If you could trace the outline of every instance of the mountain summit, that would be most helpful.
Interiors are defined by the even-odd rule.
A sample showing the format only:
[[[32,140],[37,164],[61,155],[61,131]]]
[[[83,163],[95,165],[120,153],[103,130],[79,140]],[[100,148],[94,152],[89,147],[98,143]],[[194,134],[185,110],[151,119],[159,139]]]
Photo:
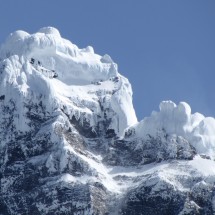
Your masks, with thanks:
[[[52,27],[46,27],[33,34],[22,31],[17,31],[10,34],[0,49],[0,184],[1,188],[0,197],[0,215],[31,214],[37,215],[41,214],[108,215],[162,215],[215,214],[215,191],[214,187],[215,179],[215,119],[204,116],[198,113],[192,114],[190,106],[183,101],[177,105],[171,101],[161,101],[159,112],[152,112],[151,116],[138,123],[132,102],[132,90],[129,81],[118,72],[118,68],[109,55],[102,56],[95,54],[93,48],[89,46],[82,49],[62,37],[58,30]]]

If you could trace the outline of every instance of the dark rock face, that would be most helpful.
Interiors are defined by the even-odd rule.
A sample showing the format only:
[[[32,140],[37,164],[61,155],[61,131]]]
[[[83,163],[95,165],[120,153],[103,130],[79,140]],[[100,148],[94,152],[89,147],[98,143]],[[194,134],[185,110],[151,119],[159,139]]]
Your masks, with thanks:
[[[142,181],[139,186],[134,189],[130,190],[127,194],[124,200],[122,209],[120,214],[127,215],[131,214],[134,215],[173,215],[178,214],[182,215],[195,214],[207,215],[215,213],[212,204],[214,196],[214,186],[209,183],[204,182],[204,180],[194,175],[185,179],[180,177],[180,176],[176,179],[177,183],[182,183],[185,187],[190,186],[193,188],[186,192],[182,190],[177,190],[174,185],[163,180],[159,177],[155,175],[153,176],[149,175],[147,178],[139,179]]]
[[[185,197],[183,193],[178,191],[174,191],[174,187],[173,187],[168,184],[164,182],[159,182],[156,183],[162,183],[162,189],[155,192],[153,192],[153,188],[157,184],[153,184],[149,186],[145,184],[140,185],[137,190],[132,190],[128,195],[125,205],[127,205],[126,206],[125,210],[124,208],[121,214],[126,215],[134,214],[135,215],[170,215],[179,214],[183,207],[185,199]]]
[[[9,115],[9,117],[5,117],[4,129],[1,134],[0,166],[0,184],[1,188],[0,199],[0,214],[4,215],[11,214],[79,214],[83,213],[96,214],[104,214],[107,210],[105,206],[106,196],[106,189],[98,184],[90,183],[83,184],[76,182],[66,183],[60,178],[66,174],[68,174],[79,177],[84,174],[91,175],[93,174],[87,163],[82,162],[78,156],[68,151],[66,153],[68,158],[63,167],[61,167],[62,159],[62,150],[59,146],[62,142],[62,138],[67,138],[77,151],[83,149],[83,141],[80,136],[70,131],[70,136],[64,127],[55,126],[54,130],[50,127],[57,121],[55,117],[47,112],[41,101],[37,103],[28,102],[25,106],[26,110],[26,116],[28,120],[28,126],[32,129],[24,133],[19,131],[14,125],[14,121],[16,106],[12,100],[6,105],[2,106],[2,114]],[[53,142],[53,134],[58,137]],[[50,171],[50,165],[52,165],[52,171]]]
[[[206,214],[204,215],[214,214],[213,202],[214,196],[215,193],[213,192],[215,191],[214,186],[210,184],[208,185],[207,183],[203,182],[199,182],[193,187],[190,193],[189,199],[194,202],[199,206],[198,211],[199,214]]]
[[[106,205],[106,189],[98,183],[90,183],[82,184],[78,182],[78,178],[85,174],[92,175],[93,173],[88,164],[83,162],[74,154],[70,152],[67,152],[68,159],[64,167],[60,167],[61,163],[61,152],[51,140],[51,134],[45,132],[36,138],[31,136],[32,135],[17,138],[17,139],[8,143],[1,151],[1,177],[0,214],[68,214],[82,214],[86,213],[91,214],[104,214],[107,212]],[[69,174],[77,178],[77,182],[65,182],[60,178],[66,174]],[[48,160],[52,154],[52,159],[51,164],[54,171],[50,171]],[[78,138],[76,138],[74,142],[75,148],[82,144],[78,142]],[[70,143],[73,144],[72,138]]]
[[[214,185],[210,182],[205,182],[203,177],[197,174],[170,177],[166,179],[159,175],[159,171],[148,173],[133,177],[120,174],[112,178],[118,184],[135,184],[119,195],[111,192],[103,185],[103,177],[89,162],[100,162],[91,153],[103,154],[103,162],[114,167],[119,166],[129,168],[138,166],[141,168],[148,164],[158,165],[165,161],[170,162],[179,162],[175,168],[180,170],[180,161],[187,161],[192,160],[196,154],[195,150],[184,137],[167,135],[165,131],[159,132],[156,137],[148,136],[144,139],[137,139],[126,134],[124,139],[117,138],[114,130],[107,130],[110,118],[103,118],[97,127],[97,134],[93,133],[87,122],[82,125],[79,121],[74,118],[70,119],[63,111],[50,113],[46,109],[42,99],[38,103],[32,102],[25,103],[26,116],[30,130],[23,132],[18,131],[13,123],[17,108],[13,101],[9,101],[8,105],[2,106],[2,113],[10,116],[5,118],[4,124],[8,130],[2,130],[1,137],[0,164],[1,191],[0,196],[0,215],[31,214],[50,214],[81,214],[104,215],[112,214],[133,215],[170,215],[201,214],[208,215],[214,213],[213,203],[214,195]],[[8,135],[7,131],[13,131],[12,135]]]
[[[158,215],[213,214],[214,186],[210,183],[204,183],[204,179],[197,175],[187,178],[178,176],[177,181],[172,184],[153,173],[131,178],[127,176],[117,176],[113,179],[118,183],[133,183],[138,185],[130,188],[119,197],[107,190],[100,179],[96,182],[92,180],[82,182],[84,177],[93,177],[100,178],[99,173],[89,165],[87,159],[93,159],[97,162],[88,151],[106,154],[103,158],[103,162],[112,166],[130,167],[141,166],[151,163],[163,163],[161,161],[192,160],[196,153],[194,148],[183,137],[169,136],[163,130],[155,137],[149,136],[145,139],[135,139],[127,136],[123,139],[118,139],[113,131],[100,132],[99,136],[87,131],[88,125],[81,126],[80,122],[64,115],[64,124],[59,123],[58,118],[61,114],[48,113],[42,102],[26,104],[28,125],[32,129],[25,133],[17,131],[13,124],[14,113],[16,106],[10,100],[9,107],[5,106],[2,114],[10,113],[11,117],[6,118],[5,124],[9,130],[14,129],[13,135],[6,141],[7,133],[2,133],[2,142],[0,154],[0,176],[1,180],[0,209],[0,215],[27,214],[48,214],[82,214],[105,215],[109,214],[138,215]],[[173,185],[179,183],[190,188],[185,191],[180,190]],[[64,150],[61,146],[66,142],[73,150]],[[104,125],[100,124],[97,128],[108,128],[104,121]]]
[[[166,160],[172,159],[187,160],[192,160],[196,153],[195,148],[191,146],[191,145],[187,140],[182,137],[176,136],[170,136],[163,131],[155,137],[148,135],[147,139],[143,139],[131,138],[130,139],[126,138],[122,140],[117,140],[112,144],[109,152],[105,158],[104,157],[104,162],[106,162],[110,165],[118,165],[127,166],[143,164],[148,164],[154,162],[160,162]]]

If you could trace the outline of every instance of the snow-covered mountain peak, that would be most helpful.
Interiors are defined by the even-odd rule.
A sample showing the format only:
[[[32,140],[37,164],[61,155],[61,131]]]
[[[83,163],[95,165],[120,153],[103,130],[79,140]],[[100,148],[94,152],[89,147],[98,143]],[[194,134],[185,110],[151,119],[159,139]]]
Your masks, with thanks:
[[[20,30],[10,34],[7,39],[5,43],[1,46],[0,53],[0,58],[4,59],[14,55],[22,56],[30,60],[32,58],[40,62],[45,68],[52,70],[57,70],[59,74],[60,79],[68,84],[88,84],[93,81],[103,80],[107,80],[118,75],[117,66],[111,59],[108,55],[102,56],[95,54],[93,48],[89,46],[85,48],[80,49],[75,45],[66,39],[62,38],[58,30],[52,27],[44,27],[37,32],[33,34],[29,34],[26,32]]]
[[[53,27],[44,27],[40,29],[39,29],[38,33],[51,34],[57,37],[61,37],[59,30]]]
[[[211,117],[204,117],[201,113],[196,113],[192,114],[190,106],[185,102],[181,102],[177,105],[171,101],[162,101],[159,106],[160,112],[153,111],[150,117],[147,117],[138,123],[132,126],[128,129],[127,133],[133,129],[135,132],[132,133],[136,135],[136,137],[145,138],[149,135],[155,137],[162,131],[168,135],[172,135],[181,136],[190,142],[192,146],[196,149],[198,153],[208,155],[215,159],[215,119]]]
[[[26,99],[33,94],[38,97],[42,95],[46,97],[46,102],[51,109],[60,108],[64,108],[65,113],[71,117],[75,115],[77,120],[87,120],[92,128],[98,123],[98,115],[100,121],[105,120],[109,121],[106,129],[112,129],[120,136],[126,127],[137,122],[136,116],[132,103],[132,90],[129,81],[124,77],[118,73],[117,66],[108,54],[101,56],[95,53],[91,46],[81,49],[66,39],[62,38],[58,30],[52,27],[44,27],[34,34],[30,34],[20,30],[10,34],[0,49],[0,54],[2,73],[1,83],[0,88],[2,89],[1,94],[6,95],[14,89],[16,92],[12,93],[10,98],[7,96],[6,101],[15,95],[20,94]],[[111,119],[111,122],[104,118],[102,111],[108,110],[109,114],[105,112],[105,117]]]
[[[189,105],[185,102],[180,102],[177,106],[174,102],[170,101],[162,101],[159,106],[160,112],[164,113],[175,112],[179,113],[179,112],[183,115],[188,117],[191,113],[191,109]]]
[[[95,53],[91,46],[81,49],[66,39],[62,38],[58,30],[51,27],[46,27],[33,34],[29,34],[23,31],[16,31],[10,35],[0,49],[0,204],[0,215],[23,214],[57,214],[61,215],[70,214],[90,214],[152,215],[214,214],[215,210],[214,198],[215,166],[215,119],[196,113],[192,114],[190,106],[183,101],[177,105],[171,101],[161,101],[159,112],[155,112],[138,123],[132,103],[132,90],[129,81],[118,72],[117,66],[109,55],[101,56]]]

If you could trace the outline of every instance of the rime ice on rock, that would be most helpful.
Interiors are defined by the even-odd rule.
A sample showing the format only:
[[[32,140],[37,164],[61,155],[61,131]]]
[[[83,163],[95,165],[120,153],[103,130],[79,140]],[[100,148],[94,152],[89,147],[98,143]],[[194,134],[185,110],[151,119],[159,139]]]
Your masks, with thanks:
[[[52,27],[46,27],[40,29],[37,33],[29,34],[23,31],[16,31],[10,35],[0,49],[0,55],[2,59],[7,57],[6,66],[6,71],[8,71],[8,76],[12,78],[11,82],[18,87],[21,91],[32,90],[36,93],[46,94],[50,99],[60,104],[66,101],[67,111],[72,115],[77,115],[93,124],[97,124],[97,111],[100,111],[100,105],[105,101],[107,108],[112,109],[114,113],[109,117],[113,118],[112,122],[107,126],[114,130],[118,135],[122,135],[125,128],[129,125],[136,123],[137,119],[132,104],[132,92],[129,82],[117,72],[117,66],[108,55],[102,57],[94,53],[93,48],[89,46],[84,49],[80,49],[69,41],[62,38],[58,30]],[[59,80],[49,80],[44,77],[54,77],[55,73]],[[27,78],[24,84],[21,80],[24,75]],[[117,77],[119,81],[115,84],[112,80]],[[102,81],[99,87],[92,84]],[[82,107],[84,103],[86,107]],[[98,98],[98,93],[100,94]]]
[[[160,130],[164,130],[168,134],[172,134],[184,137],[186,139],[191,143],[193,147],[195,147],[198,153],[202,153],[215,158],[215,119],[211,117],[206,117],[206,118],[202,115],[198,113],[191,114],[191,109],[189,105],[185,102],[181,102],[177,105],[171,101],[164,101],[160,103],[160,111],[158,112],[153,111],[151,116],[144,119],[135,125],[130,128],[135,130],[135,134],[139,136],[139,137],[143,137],[149,134],[154,136]]]

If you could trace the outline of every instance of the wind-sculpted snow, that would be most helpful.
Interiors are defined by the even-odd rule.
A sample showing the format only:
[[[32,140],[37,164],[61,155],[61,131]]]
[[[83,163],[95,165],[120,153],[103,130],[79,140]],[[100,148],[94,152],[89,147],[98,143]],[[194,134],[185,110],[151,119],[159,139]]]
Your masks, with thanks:
[[[43,214],[48,215],[56,214],[63,215],[69,214],[80,215],[156,215],[215,214],[214,202],[215,164],[214,160],[215,128],[215,119],[204,116],[198,113],[192,114],[189,105],[183,102],[177,105],[170,101],[161,102],[159,112],[153,112],[151,116],[137,122],[132,103],[132,90],[129,81],[117,72],[117,66],[108,54],[103,56],[95,54],[92,47],[80,49],[69,41],[63,38],[57,29],[50,27],[46,27],[33,34],[22,31],[16,31],[10,35],[0,49],[0,191],[0,215],[32,214],[37,215]]]
[[[71,118],[74,114],[76,119],[81,121],[85,120],[89,122],[90,126],[97,125],[98,121],[97,117],[101,109],[113,111],[110,115],[106,114],[106,117],[112,118],[112,121],[107,125],[107,129],[114,129],[117,134],[122,135],[123,131],[127,126],[137,122],[136,116],[132,104],[132,92],[130,84],[127,79],[120,75],[117,70],[117,66],[108,55],[100,56],[95,54],[92,47],[88,47],[84,49],[80,49],[69,41],[61,37],[57,29],[50,27],[40,29],[37,33],[31,35],[22,31],[17,31],[11,34],[7,39],[5,43],[1,46],[0,53],[2,73],[0,90],[2,95],[7,95],[10,90],[12,96],[20,94],[25,98],[29,96],[46,96],[47,108],[65,108]],[[52,79],[57,73],[58,79]],[[55,106],[55,102],[61,105]],[[6,96],[6,101],[10,98]],[[103,118],[103,116],[98,117]]]
[[[70,85],[89,84],[93,81],[108,80],[109,78],[117,76],[117,65],[112,61],[110,57],[106,55],[102,57],[94,53],[93,48],[89,47],[82,49],[80,49],[69,41],[61,37],[57,29],[49,27],[40,29],[37,33],[31,35],[25,32],[21,31],[17,31],[13,33],[7,38],[6,43],[2,45],[0,53],[1,58],[9,57],[14,55],[23,56],[29,59],[32,58],[39,60],[44,67],[50,70],[56,70],[59,76],[58,78],[64,82]]]
[[[135,133],[135,137],[145,137],[149,134],[155,137],[157,132],[163,130],[170,135],[176,135],[181,136],[187,140],[196,149],[198,153],[207,155],[214,159],[215,157],[215,119],[211,117],[204,117],[202,114],[198,113],[191,114],[191,110],[190,106],[186,103],[182,102],[177,105],[170,101],[163,101],[160,105],[160,112],[152,112],[151,116],[144,119],[140,122],[135,125],[130,127],[126,132],[128,133],[133,131]]]

